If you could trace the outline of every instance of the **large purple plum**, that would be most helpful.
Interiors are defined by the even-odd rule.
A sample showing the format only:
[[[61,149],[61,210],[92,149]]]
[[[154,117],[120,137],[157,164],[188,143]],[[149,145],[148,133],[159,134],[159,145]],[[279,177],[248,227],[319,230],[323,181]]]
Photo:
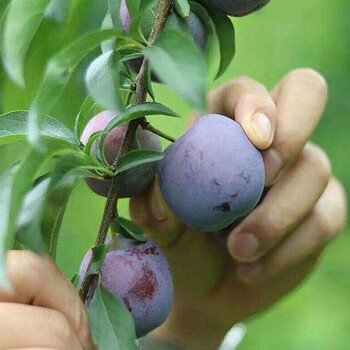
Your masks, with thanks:
[[[120,183],[120,197],[125,198],[134,196],[143,192],[151,185],[155,177],[155,163],[141,165],[127,171],[121,176]],[[105,155],[108,162],[111,166],[118,156],[127,130],[127,124],[123,124],[112,131],[107,137],[105,147]],[[85,128],[81,138],[81,143],[86,144],[91,136],[97,132],[104,130],[112,119],[114,115],[111,111],[105,111],[92,118]],[[158,136],[150,132],[139,127],[137,131],[137,138],[142,148],[150,150],[161,151],[161,144]],[[106,181],[88,178],[86,181],[90,188],[96,193],[102,196],[108,196],[111,180]],[[96,152],[96,148],[93,144],[92,153]]]
[[[239,17],[245,16],[257,11],[266,5],[271,0],[197,0],[197,1],[211,6],[229,15]]]
[[[158,171],[160,187],[166,201],[170,208],[181,221],[193,228],[203,231],[218,231],[233,223],[236,219],[249,213],[258,202],[263,192],[265,180],[265,171],[262,156],[250,141],[238,123],[224,116],[212,114],[202,117],[185,135],[180,138],[165,151],[165,156],[158,164]]]
[[[145,243],[141,243],[135,240],[118,237],[121,250],[114,250],[110,240],[111,249],[100,269],[102,285],[111,293],[124,303],[131,313],[134,320],[137,337],[142,337],[161,325],[167,318],[172,308],[174,296],[174,287],[171,272],[169,266],[165,257],[161,250],[150,240]],[[81,278],[85,275],[89,261],[91,257],[91,251],[89,251],[82,261],[79,273]]]

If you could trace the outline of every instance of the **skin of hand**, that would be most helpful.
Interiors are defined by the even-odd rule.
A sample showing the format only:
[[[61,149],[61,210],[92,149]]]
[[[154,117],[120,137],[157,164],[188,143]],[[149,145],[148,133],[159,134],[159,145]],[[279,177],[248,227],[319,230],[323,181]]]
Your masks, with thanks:
[[[10,251],[7,257],[7,263],[9,278],[12,283],[12,291],[0,290],[0,349],[11,349],[52,350],[57,349],[92,350],[97,349],[92,342],[87,311],[70,281],[66,278],[50,258],[42,258],[28,251]]]
[[[256,147],[262,150],[266,171],[266,194],[262,203],[239,225],[231,232],[226,245],[211,233],[196,232],[179,222],[167,206],[162,196],[157,182],[147,193],[132,199],[130,203],[131,216],[161,247],[167,255],[174,277],[176,295],[174,308],[166,323],[153,333],[154,338],[169,341],[181,349],[217,349],[227,331],[235,324],[263,311],[295,288],[312,271],[327,243],[342,230],[346,220],[346,199],[343,187],[332,175],[330,162],[325,152],[309,140],[323,113],[328,99],[328,88],[323,76],[310,69],[298,69],[287,74],[271,93],[259,83],[247,78],[239,78],[215,91],[210,98],[210,112],[222,114],[235,119],[243,128]],[[194,116],[191,126],[200,116]]]

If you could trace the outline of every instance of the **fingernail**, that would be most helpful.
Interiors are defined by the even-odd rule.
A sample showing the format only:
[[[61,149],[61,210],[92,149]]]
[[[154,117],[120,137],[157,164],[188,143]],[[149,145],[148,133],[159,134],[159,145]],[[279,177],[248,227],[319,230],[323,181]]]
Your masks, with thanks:
[[[167,219],[166,208],[166,204],[162,194],[159,186],[157,182],[153,187],[151,195],[150,206],[150,210],[153,217],[159,221],[163,221]]]
[[[230,246],[232,247],[231,252],[234,258],[239,261],[246,262],[251,262],[255,259],[259,249],[260,243],[258,239],[255,235],[248,233],[240,233],[233,237],[233,241]]]
[[[251,120],[253,128],[257,136],[261,141],[266,142],[270,141],[270,140],[272,136],[272,126],[270,121],[268,117],[260,112],[255,112],[257,113],[254,113]]]
[[[265,181],[267,186],[271,185],[277,177],[281,171],[283,166],[283,162],[279,154],[276,150],[272,149],[263,152],[263,156],[265,165],[266,180]]]
[[[254,282],[258,281],[261,277],[263,272],[262,265],[260,264],[253,264],[251,265],[241,265],[237,266],[236,270],[236,274],[237,276],[241,281],[249,283],[250,282]]]

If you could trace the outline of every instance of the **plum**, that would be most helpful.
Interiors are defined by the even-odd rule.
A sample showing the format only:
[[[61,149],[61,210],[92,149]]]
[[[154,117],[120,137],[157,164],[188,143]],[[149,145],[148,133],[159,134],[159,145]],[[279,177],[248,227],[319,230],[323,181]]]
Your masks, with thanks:
[[[170,208],[180,220],[192,228],[202,231],[218,231],[233,223],[236,219],[249,213],[258,202],[264,190],[265,174],[263,159],[261,154],[250,141],[238,123],[222,115],[211,114],[203,117],[183,136],[170,146],[165,152],[165,156],[157,165],[160,187],[166,201]]]
[[[148,163],[150,164],[140,165],[123,173],[120,180],[120,197],[125,198],[132,197],[145,191],[151,184],[155,178],[156,172],[154,163]],[[127,124],[123,124],[112,131],[107,137],[105,147],[105,154],[107,162],[112,165],[115,160],[118,156],[127,130]],[[92,118],[85,128],[81,138],[81,143],[86,144],[91,136],[96,132],[103,131],[112,119],[115,114],[109,111],[104,111]],[[142,148],[150,150],[161,151],[161,144],[158,136],[150,132],[139,127],[137,131],[137,138]],[[86,181],[90,188],[99,195],[107,197],[110,190],[111,180],[100,180],[87,178]],[[91,151],[93,155],[96,152],[96,148],[94,144]]]
[[[208,31],[203,22],[197,15],[192,12],[191,11],[189,16],[186,20],[190,31],[195,41],[204,53],[208,39]],[[129,11],[126,4],[125,0],[122,0],[121,5],[120,12],[120,16],[123,28],[124,33],[128,34],[130,30],[132,21]],[[142,29],[145,37],[148,38],[150,34],[153,24],[154,16],[151,12],[146,18],[142,25]],[[143,61],[143,57],[134,59],[129,62],[130,67],[133,71],[137,72],[139,71]],[[152,81],[159,82],[158,77],[152,72]]]
[[[141,337],[145,335],[162,324],[168,316],[172,308],[174,296],[174,287],[171,272],[169,266],[165,257],[161,250],[150,240],[144,243],[139,242],[135,240],[119,237],[120,250],[114,250],[111,240],[107,242],[110,244],[110,250],[107,254],[106,258],[100,269],[101,279],[101,283],[107,290],[124,303],[131,313],[134,320],[137,337]],[[79,271],[81,280],[86,272],[89,261],[91,257],[91,252],[90,250],[84,258]],[[93,297],[93,291],[90,290],[90,301]]]
[[[270,0],[196,0],[213,7],[229,15],[239,17],[245,16],[257,11],[269,3]]]

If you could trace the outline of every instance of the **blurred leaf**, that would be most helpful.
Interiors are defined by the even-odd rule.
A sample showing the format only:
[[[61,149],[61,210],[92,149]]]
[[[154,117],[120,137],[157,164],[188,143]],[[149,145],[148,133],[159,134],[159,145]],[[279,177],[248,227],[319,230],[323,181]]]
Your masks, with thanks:
[[[78,140],[80,140],[82,129],[82,127],[84,123],[96,105],[96,103],[89,95],[84,101],[82,105],[76,118],[75,123],[74,131],[76,136]]]
[[[138,349],[136,342],[135,326],[131,315],[125,305],[109,292],[101,285],[99,284],[97,288],[93,299],[89,308],[89,314],[93,340],[100,350],[108,350],[112,349],[119,350],[134,350]]]
[[[107,30],[112,29],[114,28],[114,24],[112,19],[110,11],[109,10],[103,20],[101,27],[101,30]],[[110,39],[112,40],[107,40],[101,43],[101,50],[103,53],[108,51],[113,50],[116,48],[116,40],[114,39]]]
[[[151,98],[152,98],[153,102],[155,102],[155,97],[152,82],[152,70],[150,66],[148,66],[148,68],[146,78],[147,91]]]
[[[114,118],[109,124],[105,130],[108,132],[112,130],[116,127],[120,125],[142,117],[154,115],[162,115],[174,117],[181,117],[169,108],[161,104],[153,102],[148,102],[150,103],[145,103],[132,106],[123,111],[119,116]]]
[[[47,8],[45,13],[45,17],[53,20],[59,23],[61,23],[65,22],[69,12],[70,1],[68,0],[51,0],[51,2]]]
[[[109,245],[100,245],[92,248],[92,253],[93,251],[92,258],[92,262],[90,267],[87,273],[89,275],[94,275],[98,274],[101,266],[104,262],[107,255],[109,249]]]
[[[40,126],[43,116],[48,113],[57,101],[64,90],[76,68],[83,59],[95,48],[105,40],[119,36],[123,37],[119,31],[115,30],[104,30],[90,33],[76,41],[64,49],[50,60],[47,66],[41,87],[33,104],[30,110],[29,117],[29,141],[37,147],[40,143]]]
[[[1,48],[3,58],[4,66],[7,72],[14,81],[21,86],[25,86],[24,75],[24,65],[26,56],[30,45],[43,19],[47,7],[51,0],[12,0],[5,19],[3,31]]]
[[[143,1],[139,0],[126,0],[127,7],[129,11],[131,16],[133,19],[140,14],[140,10],[141,2]]]
[[[216,79],[223,75],[226,71],[230,65],[235,55],[236,48],[235,45],[235,32],[233,24],[230,18],[222,12],[211,9],[209,13],[212,20],[213,20],[220,45],[221,62],[219,71],[216,77]]]
[[[120,16],[120,14],[121,0],[108,0],[109,11],[114,28],[121,30],[122,30],[122,22]]]
[[[28,112],[24,111],[13,111],[0,116],[0,146],[11,143],[24,140],[28,133]],[[45,116],[42,123],[41,128],[41,133],[44,137],[48,137],[60,139],[77,145],[77,141],[73,133],[63,124],[57,120],[51,117]]]
[[[131,221],[122,217],[117,217],[119,218],[113,221],[112,222],[111,226],[114,231],[114,232],[118,233],[127,238],[131,239],[135,239],[141,242],[146,242],[147,238],[143,235],[144,233],[141,228]]]
[[[33,188],[25,197],[24,204],[19,217],[18,228],[18,233],[16,238],[20,243],[25,245],[28,248],[40,254],[44,254],[46,251],[42,236],[41,228],[42,214],[44,209],[45,201],[50,184],[50,179],[48,178],[42,181]]]
[[[202,54],[199,48],[195,45],[193,40],[189,35],[170,29],[161,34],[153,46],[144,50],[145,56],[149,58],[152,68],[160,79],[162,81],[173,89],[192,107],[203,112],[207,110],[206,97],[208,85],[207,82],[207,68]]]
[[[188,2],[188,0],[175,0],[174,2],[175,8],[177,12],[181,17],[186,18],[189,16],[190,10],[190,6]]]
[[[160,160],[164,158],[164,153],[150,150],[141,149],[143,150],[139,150],[131,151],[119,159],[117,163],[117,174],[121,173],[138,166],[144,164],[152,163]]]
[[[119,56],[115,51],[111,50],[102,54],[91,63],[86,73],[86,83],[88,90],[91,95],[100,106],[116,113],[120,113],[122,109],[122,103],[120,93],[120,75],[119,73],[120,69]]]

